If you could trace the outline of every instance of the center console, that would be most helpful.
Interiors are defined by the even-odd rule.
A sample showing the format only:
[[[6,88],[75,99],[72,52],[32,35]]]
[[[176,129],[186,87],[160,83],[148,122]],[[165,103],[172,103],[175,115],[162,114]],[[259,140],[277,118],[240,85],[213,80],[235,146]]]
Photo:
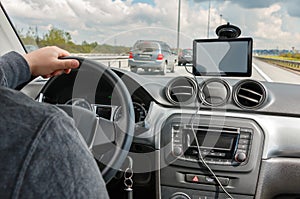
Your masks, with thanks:
[[[253,198],[255,193],[262,153],[263,142],[264,138],[263,133],[258,124],[252,120],[240,118],[214,116],[179,114],[174,114],[167,120],[162,129],[161,135],[160,174],[161,193],[163,198],[181,199],[190,198],[194,199],[215,198],[228,198],[219,185],[220,182],[226,190],[235,198]],[[217,181],[205,164],[214,172],[218,179],[219,183]]]

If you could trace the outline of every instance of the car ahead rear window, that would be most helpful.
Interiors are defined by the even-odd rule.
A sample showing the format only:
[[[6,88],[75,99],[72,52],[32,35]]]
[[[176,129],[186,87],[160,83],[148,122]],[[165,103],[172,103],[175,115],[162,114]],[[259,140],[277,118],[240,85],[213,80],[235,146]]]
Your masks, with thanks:
[[[141,53],[150,52],[154,52],[158,50],[159,50],[159,44],[154,42],[140,42],[136,44],[135,44],[133,48],[133,51],[138,52],[143,52]]]
[[[186,48],[184,51],[183,49],[183,54],[187,55],[191,55],[192,54],[192,50],[190,49],[187,50]]]

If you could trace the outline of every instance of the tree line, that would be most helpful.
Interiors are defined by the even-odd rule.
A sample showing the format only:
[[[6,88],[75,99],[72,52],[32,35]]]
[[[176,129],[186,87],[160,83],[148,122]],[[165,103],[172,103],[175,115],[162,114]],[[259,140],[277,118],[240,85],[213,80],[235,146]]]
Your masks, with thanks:
[[[30,27],[28,31],[25,34],[20,31],[18,31],[20,37],[24,45],[34,45],[40,48],[42,47],[55,45],[68,51],[71,53],[93,53],[116,54],[124,54],[130,52],[130,47],[120,46],[114,46],[106,44],[101,44],[101,45],[96,42],[90,42],[84,41],[80,44],[77,44],[72,41],[72,37],[70,33],[60,29],[53,27],[46,33],[41,37],[37,35],[37,31]]]
[[[300,60],[300,53],[283,53],[285,54],[280,54],[279,56],[287,59],[296,60]]]

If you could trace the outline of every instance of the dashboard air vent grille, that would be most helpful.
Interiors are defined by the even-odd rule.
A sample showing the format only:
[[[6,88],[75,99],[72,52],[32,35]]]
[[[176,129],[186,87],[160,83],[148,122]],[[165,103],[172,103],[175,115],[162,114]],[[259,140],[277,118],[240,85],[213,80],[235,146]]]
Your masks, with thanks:
[[[190,78],[186,77],[178,77],[170,81],[166,88],[166,95],[168,100],[173,104],[186,104],[191,102],[194,100],[197,93],[197,86],[194,80]]]
[[[207,105],[210,106],[220,106],[226,104],[230,96],[231,92],[230,88],[227,82],[224,80],[216,78],[212,78],[203,82],[201,86],[200,87],[200,92],[199,92],[201,100]]]
[[[235,92],[234,99],[238,106],[245,109],[253,109],[258,108],[263,105],[264,102],[266,98],[266,90],[262,84],[254,80],[244,80],[237,84]]]

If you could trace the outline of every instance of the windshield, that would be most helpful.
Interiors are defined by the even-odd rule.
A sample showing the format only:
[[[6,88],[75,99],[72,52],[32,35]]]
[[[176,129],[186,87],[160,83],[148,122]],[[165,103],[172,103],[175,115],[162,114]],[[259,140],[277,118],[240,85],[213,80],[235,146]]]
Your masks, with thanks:
[[[186,71],[192,71],[193,59],[193,41],[197,39],[217,38],[215,31],[218,26],[229,23],[241,28],[241,37],[253,37],[253,54],[252,74],[251,78],[259,80],[276,82],[299,83],[300,37],[300,5],[298,0],[262,0],[241,1],[237,0],[173,0],[169,1],[163,0],[106,0],[102,1],[96,0],[58,0],[48,1],[32,0],[28,1],[18,0],[1,0],[3,5],[7,12],[28,52],[44,46],[53,45],[61,47],[78,56],[90,57],[109,66],[131,71],[138,74],[156,77],[168,76],[191,75]]]

